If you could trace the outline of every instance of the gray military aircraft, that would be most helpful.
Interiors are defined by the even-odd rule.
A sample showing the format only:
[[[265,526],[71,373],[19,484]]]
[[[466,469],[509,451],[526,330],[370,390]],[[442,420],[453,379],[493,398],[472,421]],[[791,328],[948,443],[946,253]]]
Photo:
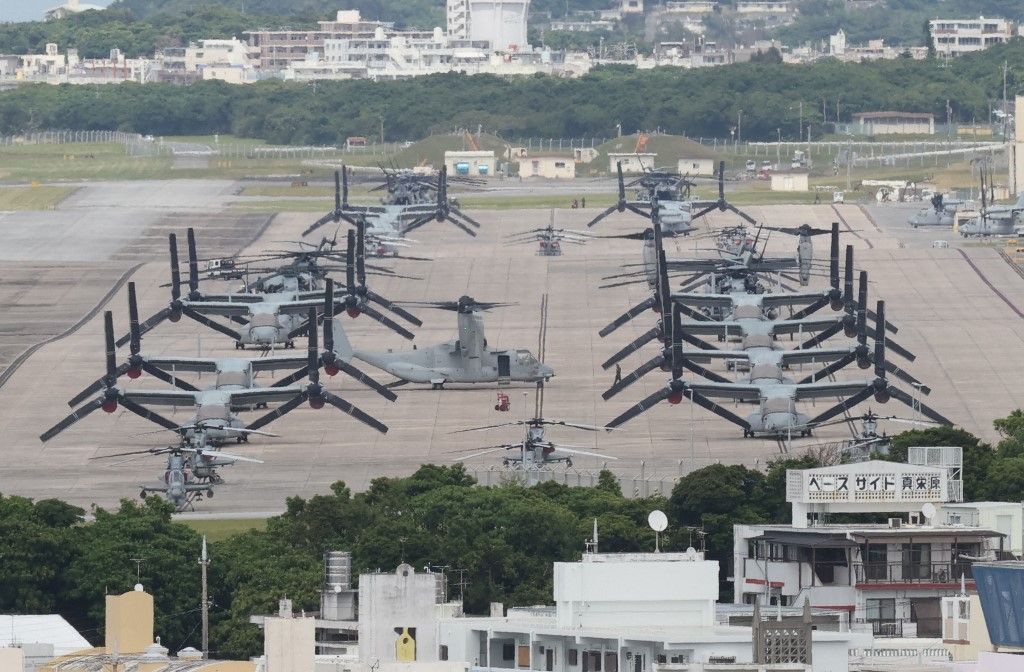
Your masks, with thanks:
[[[1024,194],[1020,195],[1017,202],[1012,205],[991,205],[987,197],[987,191],[983,178],[981,191],[982,207],[980,215],[961,224],[959,228],[960,235],[965,238],[978,237],[1019,235],[1020,231],[1024,230]]]
[[[537,228],[522,232],[507,235],[508,244],[513,245],[536,242],[538,246],[538,256],[562,256],[562,243],[568,243],[583,245],[594,236],[588,232],[563,228],[554,228],[554,213],[552,209],[550,221],[547,227]]]
[[[369,233],[402,239],[407,233],[432,221],[448,221],[471,236],[477,236],[471,227],[481,228],[479,222],[463,213],[448,195],[448,180],[447,169],[443,165],[438,173],[436,185],[431,187],[424,176],[409,173],[409,180],[403,180],[402,184],[415,184],[416,188],[408,193],[416,193],[415,197],[399,197],[391,192],[381,205],[367,206],[355,206],[348,203],[348,173],[344,166],[340,172],[335,171],[335,202],[334,209],[317,220],[302,233],[303,237],[327,223],[345,221],[354,226],[361,220],[365,222]],[[427,196],[430,190],[434,192],[433,203]]]
[[[930,199],[931,207],[922,209],[910,217],[908,222],[913,228],[935,226],[951,228],[955,221],[956,213],[965,202],[959,199],[946,199],[942,193],[937,193]]]
[[[376,352],[352,348],[343,330],[335,327],[334,342],[336,352],[345,360],[354,358],[387,372],[401,380],[394,384],[416,383],[430,383],[433,389],[442,389],[446,383],[489,383],[546,381],[555,375],[554,370],[539,360],[527,349],[508,350],[489,346],[485,337],[482,312],[509,304],[477,301],[468,295],[454,301],[409,303],[405,305],[416,305],[452,311],[458,313],[458,339],[443,344],[402,352]]]
[[[107,413],[114,413],[119,405],[130,411],[167,429],[178,430],[179,424],[160,415],[144,406],[148,404],[176,407],[195,407],[195,414],[184,425],[201,427],[207,441],[221,443],[230,440],[241,442],[261,427],[308,400],[311,407],[318,408],[330,404],[380,432],[387,433],[387,427],[350,403],[323,388],[319,383],[319,355],[317,343],[317,321],[315,308],[309,308],[309,351],[307,361],[308,384],[301,386],[250,388],[230,386],[225,389],[196,390],[180,389],[153,390],[123,389],[117,387],[118,370],[111,312],[105,312],[106,370],[99,396],[76,410],[41,435],[41,441],[46,442],[101,407]],[[234,414],[234,409],[247,409],[275,402],[287,402],[248,425]]]
[[[139,325],[143,335],[167,319],[175,323],[183,315],[233,339],[237,350],[252,345],[262,349],[269,349],[277,345],[293,349],[295,338],[307,331],[305,316],[310,307],[319,308],[323,301],[324,291],[266,293],[262,294],[238,293],[211,295],[200,292],[198,266],[193,229],[188,230],[189,259],[188,297],[181,297],[177,249],[175,233],[169,234],[171,273],[171,300],[167,306]],[[346,254],[346,270],[349,293],[338,299],[349,316],[354,317],[364,314],[408,339],[413,339],[415,334],[369,305],[375,302],[418,327],[422,324],[416,317],[370,290],[366,285],[366,272],[363,255],[356,255],[356,238],[351,230]],[[211,319],[210,314],[228,317],[241,326],[233,328]],[[130,341],[130,333],[115,341],[119,348]]]
[[[144,498],[151,493],[161,493],[179,512],[194,508],[194,504],[202,500],[203,496],[211,499],[214,495],[214,488],[225,482],[218,472],[220,468],[243,462],[262,464],[262,460],[228,453],[206,442],[200,427],[188,427],[177,430],[181,436],[178,444],[164,447],[118,453],[90,458],[92,460],[103,460],[122,457],[129,458],[115,464],[115,466],[144,455],[167,455],[162,481],[157,484],[141,484],[139,497]],[[186,436],[186,431],[197,432]]]
[[[891,398],[895,398],[941,424],[952,425],[948,419],[890,383],[886,378],[884,330],[880,330],[880,337],[875,339],[874,366],[875,378],[870,380],[853,380],[801,383],[781,383],[762,385],[725,382],[689,382],[682,380],[685,358],[682,345],[684,329],[677,304],[673,309],[671,378],[665,387],[644,399],[608,423],[608,427],[617,427],[664,400],[677,405],[686,396],[694,403],[741,427],[745,437],[761,436],[780,437],[810,434],[813,428],[873,396],[878,403],[885,403]],[[796,402],[817,398],[843,398],[839,402],[812,418],[796,409]],[[757,402],[760,409],[744,418],[714,402],[714,398]],[[876,310],[880,324],[885,322],[885,303],[879,300]]]
[[[517,471],[534,472],[553,464],[563,463],[568,467],[572,466],[572,457],[579,455],[609,459],[617,458],[585,450],[578,446],[558,444],[545,438],[546,427],[562,427],[594,432],[612,430],[597,426],[544,417],[543,410],[545,386],[542,380],[536,384],[533,418],[455,431],[454,434],[480,431],[513,426],[526,427],[525,439],[518,443],[508,443],[477,450],[474,454],[454,459],[462,461],[504,450],[503,466]],[[546,349],[547,305],[548,298],[546,294],[542,297],[541,310],[541,324],[538,342],[538,358],[543,361]]]

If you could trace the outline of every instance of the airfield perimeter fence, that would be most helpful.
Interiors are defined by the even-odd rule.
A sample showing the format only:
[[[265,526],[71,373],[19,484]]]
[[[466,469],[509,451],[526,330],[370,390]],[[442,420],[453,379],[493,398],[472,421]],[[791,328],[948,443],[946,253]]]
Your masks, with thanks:
[[[35,145],[54,145],[100,143],[116,143],[124,145],[125,155],[134,156],[182,155],[260,159],[288,158],[326,159],[356,155],[385,157],[395,154],[405,147],[405,143],[374,143],[361,146],[292,146],[266,145],[255,142],[219,142],[216,135],[213,142],[186,142],[120,131],[102,130],[46,130],[34,132],[0,136],[0,147]]]
[[[533,485],[543,482],[552,482],[573,487],[594,487],[598,485],[600,477],[600,470],[583,470],[572,467],[566,468],[554,467],[550,468],[526,469],[493,465],[485,469],[467,469],[467,473],[475,479],[479,485],[484,487],[515,483]],[[657,495],[669,497],[675,485],[685,473],[683,460],[679,460],[678,474],[672,475],[648,473],[645,462],[641,460],[639,472],[628,474],[611,471],[626,498],[644,498]]]

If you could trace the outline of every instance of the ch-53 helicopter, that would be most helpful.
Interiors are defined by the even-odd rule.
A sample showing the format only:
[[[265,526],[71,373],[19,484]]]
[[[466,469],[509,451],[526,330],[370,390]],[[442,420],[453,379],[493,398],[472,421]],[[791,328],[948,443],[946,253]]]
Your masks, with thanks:
[[[583,245],[594,236],[589,232],[563,228],[555,228],[554,221],[554,210],[552,210],[548,227],[534,229],[507,235],[509,245],[516,245],[531,242],[538,242],[538,256],[548,256],[553,257],[562,255],[562,243],[568,243]]]
[[[458,339],[439,345],[398,352],[376,352],[352,348],[342,329],[335,329],[334,338],[337,353],[345,360],[354,358],[387,372],[400,379],[395,385],[410,383],[430,383],[433,389],[442,389],[446,383],[489,383],[546,381],[555,375],[554,370],[525,349],[510,350],[489,346],[485,337],[482,312],[511,304],[478,301],[468,296],[462,296],[457,301],[421,302],[406,304],[423,306],[456,312],[458,316]]]

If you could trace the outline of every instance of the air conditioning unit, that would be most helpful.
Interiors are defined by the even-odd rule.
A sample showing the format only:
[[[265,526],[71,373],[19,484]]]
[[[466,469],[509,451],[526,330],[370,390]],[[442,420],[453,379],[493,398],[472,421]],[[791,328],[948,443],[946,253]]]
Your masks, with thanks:
[[[896,529],[901,528],[902,524],[902,518],[897,517],[893,518],[888,518],[888,526],[892,529]]]

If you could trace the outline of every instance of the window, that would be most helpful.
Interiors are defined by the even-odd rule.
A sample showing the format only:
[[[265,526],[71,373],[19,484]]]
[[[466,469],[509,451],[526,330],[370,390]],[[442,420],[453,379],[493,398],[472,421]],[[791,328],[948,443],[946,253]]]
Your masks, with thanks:
[[[511,643],[504,643],[502,649],[502,661],[509,661],[513,660],[514,656],[514,645]]]
[[[888,576],[887,544],[869,544],[867,548],[865,562],[865,578],[868,580],[886,580]]]
[[[902,544],[903,581],[918,580],[930,578],[931,572],[931,549],[930,544]]]
[[[605,652],[604,656],[605,668],[605,672],[618,672],[618,653],[614,651]]]
[[[883,598],[879,599],[867,599],[865,604],[866,608],[866,620],[878,622],[881,621],[891,621],[895,620],[895,598]]]
[[[448,645],[440,645],[439,657],[441,661],[448,661]]]
[[[574,667],[578,665],[578,649],[567,649],[567,664]]]

